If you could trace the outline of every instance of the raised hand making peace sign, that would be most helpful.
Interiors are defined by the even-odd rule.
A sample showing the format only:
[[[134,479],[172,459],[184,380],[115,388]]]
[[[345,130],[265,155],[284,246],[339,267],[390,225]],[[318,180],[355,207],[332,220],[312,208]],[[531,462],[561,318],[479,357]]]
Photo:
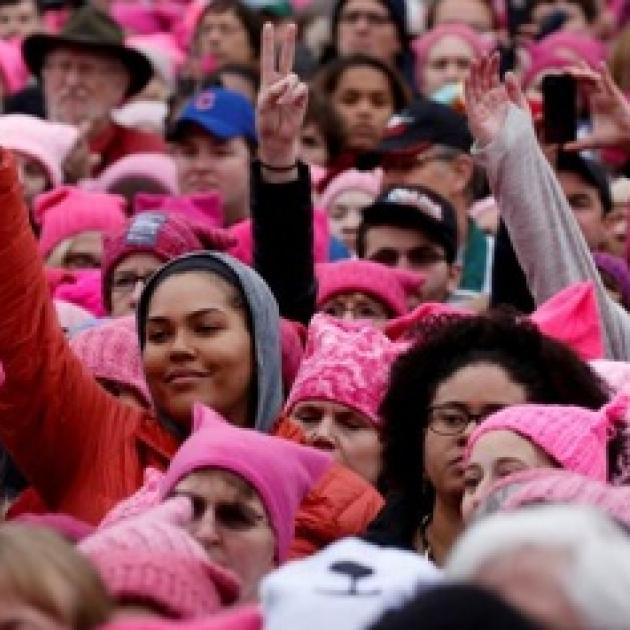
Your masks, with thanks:
[[[262,34],[261,65],[261,87],[258,95],[257,108],[257,127],[259,142],[259,158],[263,164],[274,169],[281,169],[295,165],[298,158],[300,133],[305,116],[308,97],[308,88],[292,71],[295,53],[296,27],[293,23],[276,28],[270,23],[265,23]]]

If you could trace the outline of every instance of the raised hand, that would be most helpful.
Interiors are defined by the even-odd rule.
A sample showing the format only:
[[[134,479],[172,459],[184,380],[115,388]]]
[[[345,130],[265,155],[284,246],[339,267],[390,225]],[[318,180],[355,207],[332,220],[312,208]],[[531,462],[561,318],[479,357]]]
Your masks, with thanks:
[[[298,157],[300,133],[305,116],[308,97],[308,88],[292,71],[295,53],[296,26],[291,24],[276,28],[270,23],[265,23],[262,34],[261,63],[261,85],[257,101],[257,128],[259,143],[259,157],[264,164],[278,168],[288,167],[295,164]],[[276,47],[279,52],[276,61]]]
[[[470,129],[475,138],[480,144],[484,145],[495,139],[503,127],[510,103],[529,113],[529,108],[526,100],[514,75],[510,73],[506,74],[505,84],[499,80],[499,53],[494,54],[473,61],[469,77],[465,80],[464,91],[466,108]]]
[[[630,105],[624,95],[615,83],[606,65],[602,63],[598,71],[591,70],[584,62],[581,66],[569,70],[570,75],[576,78],[585,91],[589,100],[591,119],[593,128],[591,134],[587,137],[579,139],[565,146],[565,150],[574,150],[593,149],[616,146],[630,148]]]

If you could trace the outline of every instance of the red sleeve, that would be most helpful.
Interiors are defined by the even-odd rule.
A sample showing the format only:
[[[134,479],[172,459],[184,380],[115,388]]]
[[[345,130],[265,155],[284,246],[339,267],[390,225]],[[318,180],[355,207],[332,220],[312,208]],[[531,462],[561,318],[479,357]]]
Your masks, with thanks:
[[[6,381],[0,389],[0,439],[34,488],[48,505],[55,505],[81,474],[99,464],[106,454],[114,452],[138,412],[122,405],[101,388],[73,354],[59,326],[49,293],[42,262],[28,222],[13,161],[7,151],[0,151],[0,356],[6,375]]]

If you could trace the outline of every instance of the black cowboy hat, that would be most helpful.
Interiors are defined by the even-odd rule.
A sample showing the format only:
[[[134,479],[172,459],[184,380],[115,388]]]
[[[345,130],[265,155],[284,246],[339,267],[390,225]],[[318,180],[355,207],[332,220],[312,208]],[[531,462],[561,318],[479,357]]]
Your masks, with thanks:
[[[76,47],[105,53],[120,60],[129,72],[130,81],[126,97],[130,97],[142,90],[152,77],[153,73],[151,63],[141,52],[125,46],[123,32],[119,25],[106,14],[90,6],[87,6],[75,12],[58,35],[39,33],[30,36],[24,40],[22,47],[24,59],[29,69],[36,77],[41,78],[42,67],[48,54],[54,49],[64,46]]]

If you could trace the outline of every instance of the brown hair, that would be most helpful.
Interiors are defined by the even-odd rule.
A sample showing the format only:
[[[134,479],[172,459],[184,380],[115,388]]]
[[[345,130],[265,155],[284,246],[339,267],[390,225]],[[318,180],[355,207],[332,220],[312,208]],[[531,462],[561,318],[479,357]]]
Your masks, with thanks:
[[[73,547],[51,531],[34,526],[14,524],[3,524],[0,528],[0,592],[11,594],[23,602],[33,606],[57,620],[77,630],[90,630],[106,622],[113,606],[99,577],[88,561],[79,554]]]

